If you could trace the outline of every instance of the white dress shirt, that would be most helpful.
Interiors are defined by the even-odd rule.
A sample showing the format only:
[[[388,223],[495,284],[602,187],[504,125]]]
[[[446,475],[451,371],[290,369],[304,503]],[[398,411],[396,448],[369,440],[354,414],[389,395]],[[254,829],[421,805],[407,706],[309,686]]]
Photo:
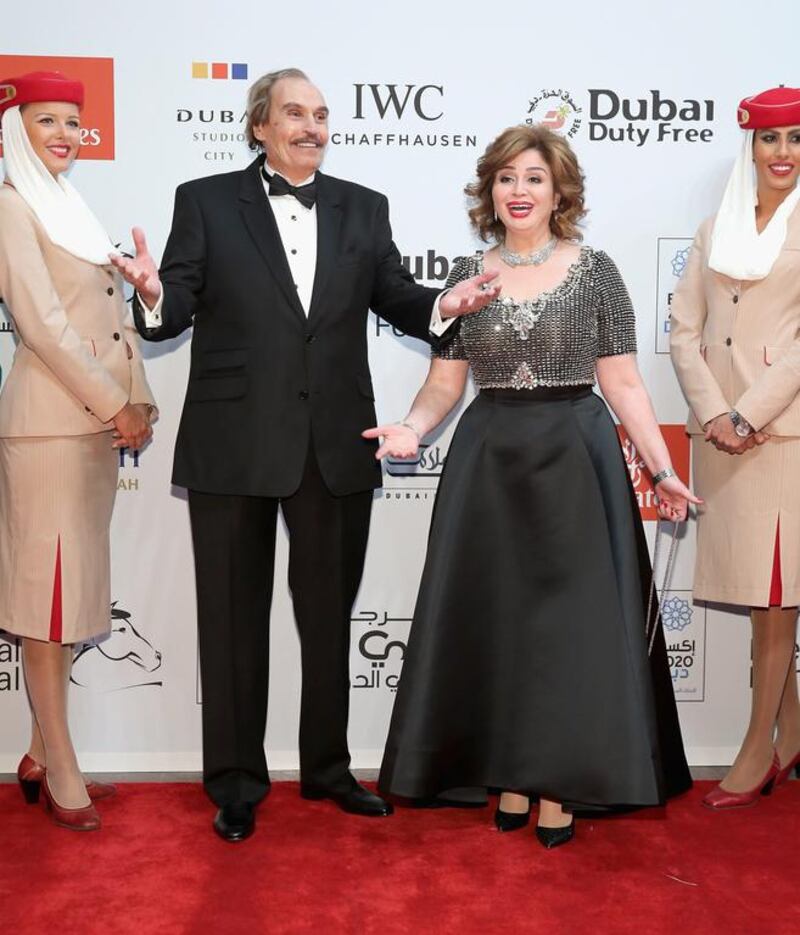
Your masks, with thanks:
[[[308,209],[291,194],[275,196],[269,194],[269,182],[261,176],[277,226],[300,302],[307,316],[309,312],[316,267],[317,245],[317,216],[316,203]],[[263,168],[270,177],[275,172],[266,161]],[[315,179],[313,175],[298,184],[297,188],[310,183]]]

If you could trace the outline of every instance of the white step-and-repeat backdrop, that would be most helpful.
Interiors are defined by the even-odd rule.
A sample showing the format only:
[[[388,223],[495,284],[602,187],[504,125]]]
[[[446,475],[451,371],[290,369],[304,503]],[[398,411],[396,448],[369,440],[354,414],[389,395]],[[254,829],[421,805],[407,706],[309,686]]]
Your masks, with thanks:
[[[243,114],[248,83],[267,71],[292,65],[305,69],[324,92],[331,111],[331,142],[324,169],[388,194],[396,243],[413,274],[432,286],[444,280],[453,258],[477,247],[467,225],[463,190],[487,141],[510,123],[543,122],[567,136],[580,157],[588,181],[587,243],[607,250],[622,270],[637,309],[640,365],[676,462],[686,474],[689,444],[681,428],[687,411],[667,356],[670,297],[698,223],[715,209],[741,139],[734,113],[740,97],[783,82],[797,85],[796,29],[770,29],[768,46],[741,27],[753,17],[752,3],[700,4],[680,0],[649,7],[630,2],[544,6],[513,0],[497,5],[474,2],[379,4],[363,0],[296,7],[250,2],[139,3],[130,9],[87,0],[64,3],[13,4],[3,16],[0,76],[54,67],[88,82],[83,151],[71,177],[119,243],[130,248],[132,224],[144,226],[154,253],[159,256],[169,229],[174,187],[186,179],[245,167],[252,157],[244,143]],[[148,373],[162,412],[153,443],[143,453],[123,453],[113,531],[112,636],[76,652],[71,699],[74,734],[85,768],[100,770],[199,769],[201,741],[192,554],[185,492],[170,487],[172,449],[187,377],[189,334],[173,342],[145,346]],[[353,611],[351,741],[355,766],[376,767],[380,760],[423,562],[428,525],[455,418],[431,439],[416,463],[387,463],[384,491],[376,496],[365,577]],[[690,760],[695,764],[730,763],[746,724],[750,698],[750,624],[745,614],[691,602],[694,527],[683,529],[675,572],[663,605],[673,679]],[[295,768],[300,679],[299,652],[286,581],[286,539],[280,535],[272,623],[272,672],[267,747],[273,768]],[[373,317],[369,325],[370,354],[381,420],[400,418],[427,371],[426,350]],[[0,772],[11,770],[27,742],[29,723],[18,645],[0,638]],[[622,438],[651,543],[655,532],[652,492],[635,450]],[[14,350],[13,330],[0,324],[0,368],[7,374]],[[770,23],[798,21],[793,2],[770,6]]]

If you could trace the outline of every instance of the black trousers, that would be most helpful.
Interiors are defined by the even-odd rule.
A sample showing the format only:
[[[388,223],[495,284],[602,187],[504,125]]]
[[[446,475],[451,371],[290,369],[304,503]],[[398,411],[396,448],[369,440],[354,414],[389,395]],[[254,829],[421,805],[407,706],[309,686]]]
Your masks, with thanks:
[[[204,785],[211,799],[219,806],[236,802],[256,803],[266,795],[270,784],[264,748],[269,677],[269,615],[272,596],[277,515],[280,506],[290,534],[289,581],[301,645],[302,683],[299,744],[302,781],[330,789],[346,790],[350,782],[348,744],[350,617],[363,569],[373,495],[371,490],[342,497],[333,496],[325,485],[311,447],[299,489],[286,499],[210,494],[189,490],[189,503],[195,559],[202,695]]]

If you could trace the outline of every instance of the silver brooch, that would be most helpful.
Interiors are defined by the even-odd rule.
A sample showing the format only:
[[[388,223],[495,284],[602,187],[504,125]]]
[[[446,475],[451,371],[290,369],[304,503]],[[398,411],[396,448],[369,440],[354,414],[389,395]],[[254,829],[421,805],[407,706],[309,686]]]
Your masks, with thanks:
[[[532,328],[541,316],[541,311],[535,308],[536,300],[525,300],[517,303],[508,297],[500,297],[503,321],[514,329],[522,340],[526,341]]]

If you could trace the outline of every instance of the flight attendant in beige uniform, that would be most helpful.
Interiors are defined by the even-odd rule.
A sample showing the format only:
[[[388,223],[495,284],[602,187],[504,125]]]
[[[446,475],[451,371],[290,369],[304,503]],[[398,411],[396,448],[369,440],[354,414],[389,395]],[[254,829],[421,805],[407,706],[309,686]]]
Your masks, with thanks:
[[[21,638],[26,681],[33,714],[32,741],[17,773],[27,802],[36,802],[41,788],[55,823],[77,830],[95,830],[101,823],[92,801],[114,793],[113,786],[83,780],[67,726],[67,696],[73,644],[103,635],[110,629],[109,529],[116,489],[120,446],[139,447],[149,439],[153,403],[120,279],[108,260],[113,246],[97,219],[64,176],[79,152],[83,86],[56,73],[40,72],[0,81],[5,180],[0,189],[0,294],[11,316],[18,341],[13,364],[0,393],[0,629]]]
[[[727,776],[703,801],[710,808],[723,809],[752,805],[800,767],[800,715],[794,654],[800,587],[800,202],[800,89],[777,87],[741,101],[737,118],[746,135],[717,215],[701,225],[672,304],[671,357],[691,410],[687,429],[691,436],[695,489],[705,504],[698,508],[697,560],[693,594],[698,599],[749,607],[753,632],[753,685],[751,719],[744,742]]]

